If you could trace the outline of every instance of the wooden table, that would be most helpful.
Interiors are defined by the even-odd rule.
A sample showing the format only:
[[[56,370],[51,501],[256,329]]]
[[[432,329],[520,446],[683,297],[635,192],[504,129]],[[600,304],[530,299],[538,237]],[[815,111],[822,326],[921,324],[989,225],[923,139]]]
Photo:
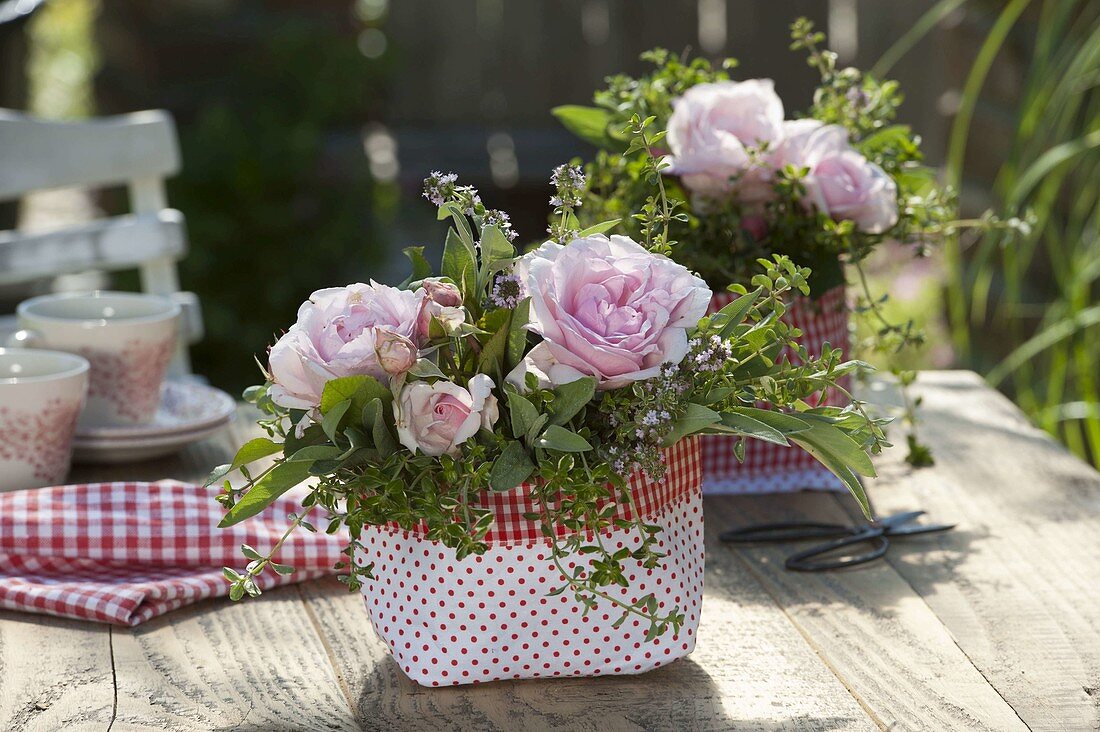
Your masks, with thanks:
[[[934,521],[959,522],[957,531],[895,542],[886,561],[841,573],[795,574],[782,569],[787,547],[732,549],[715,541],[719,530],[749,521],[808,518],[844,520],[855,512],[849,499],[821,494],[707,499],[707,592],[697,650],[687,659],[639,677],[510,682],[437,690],[421,689],[403,676],[372,632],[361,600],[331,580],[287,587],[250,602],[210,601],[172,613],[132,630],[14,613],[0,613],[0,729],[58,730],[465,729],[669,729],[837,730],[890,729],[1094,730],[1100,727],[1100,476],[1030,425],[1016,408],[968,372],[933,372],[922,377],[924,433],[938,460],[934,469],[908,470],[897,447],[878,462],[882,476],[870,488],[879,512],[924,508]],[[113,469],[79,470],[75,479],[197,479],[250,433],[244,418],[228,432],[170,461]],[[885,387],[871,397],[884,403],[896,397]]]

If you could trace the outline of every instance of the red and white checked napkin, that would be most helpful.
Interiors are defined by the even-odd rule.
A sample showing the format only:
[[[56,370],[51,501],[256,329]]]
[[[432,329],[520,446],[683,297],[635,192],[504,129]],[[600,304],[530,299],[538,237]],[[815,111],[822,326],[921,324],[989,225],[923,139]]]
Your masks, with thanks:
[[[241,569],[246,562],[239,547],[246,543],[265,554],[284,533],[289,524],[287,514],[302,510],[296,491],[284,495],[259,516],[226,529],[216,528],[225,511],[213,500],[218,489],[165,480],[156,482],[124,482],[71,485],[0,493],[0,608],[133,626],[181,606],[228,593],[228,583],[222,574],[223,566]],[[347,544],[346,532],[333,535],[298,530],[283,544],[276,561],[296,567],[293,574],[281,577],[268,570],[256,581],[262,589],[332,574]]]

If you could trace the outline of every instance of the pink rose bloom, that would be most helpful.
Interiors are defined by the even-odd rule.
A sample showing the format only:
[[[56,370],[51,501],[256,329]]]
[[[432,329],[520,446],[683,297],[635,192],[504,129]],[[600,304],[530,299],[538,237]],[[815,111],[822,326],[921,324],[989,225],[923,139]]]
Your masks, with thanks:
[[[442,281],[436,278],[429,278],[422,281],[422,290],[426,296],[425,305],[421,312],[418,329],[422,339],[426,340],[429,334],[430,322],[433,317],[439,321],[448,334],[454,332],[465,320],[466,314],[462,306],[463,297],[461,291],[453,284]]]
[[[789,164],[810,169],[805,179],[806,203],[836,220],[852,220],[860,231],[872,234],[882,233],[895,225],[898,219],[897,190],[895,182],[883,170],[850,147],[846,130],[836,125],[824,125],[812,119],[787,123],[789,134],[772,155],[773,164],[779,167]]]
[[[459,445],[472,437],[482,428],[491,429],[499,415],[497,399],[490,393],[495,384],[486,374],[476,374],[468,383],[468,389],[451,382],[441,380],[431,384],[425,381],[418,381],[405,385],[396,404],[396,426],[400,443],[413,452],[419,451],[430,456],[457,453]]]
[[[352,375],[370,375],[387,384],[391,374],[415,362],[415,354],[407,352],[418,345],[417,323],[424,303],[423,291],[410,292],[372,282],[368,285],[362,283],[316,291],[299,309],[297,322],[272,347],[269,356],[269,370],[274,383],[268,392],[275,403],[288,408],[310,409],[319,405],[325,384],[335,378]]]
[[[664,256],[651,253],[628,237],[599,235],[572,240],[567,246],[548,242],[518,260],[514,270],[531,295],[531,319],[528,328],[543,337],[507,379],[522,390],[527,372],[535,375],[542,386],[562,384],[588,375],[595,376],[602,390],[657,376],[663,363],[679,363],[689,350],[687,333],[706,312],[712,294],[705,282],[681,265]]]
[[[729,81],[698,84],[672,103],[674,110],[669,120],[666,140],[672,152],[670,173],[680,176],[684,185],[695,193],[712,198],[726,197],[735,189],[742,200],[753,202],[766,201],[771,194],[771,171],[767,166],[754,164],[749,149],[774,144],[782,138],[783,106],[770,78],[737,82]]]

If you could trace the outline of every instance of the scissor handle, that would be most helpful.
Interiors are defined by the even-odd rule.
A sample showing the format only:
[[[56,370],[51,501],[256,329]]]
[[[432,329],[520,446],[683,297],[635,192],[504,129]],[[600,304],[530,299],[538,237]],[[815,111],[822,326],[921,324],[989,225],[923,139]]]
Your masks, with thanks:
[[[821,538],[850,537],[863,531],[862,527],[852,527],[833,523],[815,522],[778,522],[752,525],[723,532],[719,537],[722,542],[731,543],[766,543],[795,541]]]
[[[877,559],[884,556],[889,546],[889,542],[882,530],[877,528],[867,530],[795,553],[788,557],[785,563],[786,569],[794,571],[822,571],[857,566]],[[830,559],[823,559],[819,561],[812,561],[817,557],[828,555],[841,549],[867,543],[871,548],[867,552]]]

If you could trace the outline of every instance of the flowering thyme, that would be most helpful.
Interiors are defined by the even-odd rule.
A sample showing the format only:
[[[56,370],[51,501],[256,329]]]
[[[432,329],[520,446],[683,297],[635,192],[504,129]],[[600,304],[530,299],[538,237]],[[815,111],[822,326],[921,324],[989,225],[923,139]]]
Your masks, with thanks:
[[[483,206],[477,189],[472,186],[456,186],[457,174],[434,171],[424,181],[423,196],[436,206],[442,206],[448,203],[456,203],[466,215],[472,216],[479,213],[477,209]]]
[[[423,190],[423,196],[433,204],[437,206],[442,206],[453,198],[455,191],[455,184],[457,180],[457,173],[442,173],[434,170],[424,181]]]
[[[724,340],[718,335],[713,333],[708,336],[692,338],[689,342],[689,353],[685,362],[698,371],[713,372],[721,371],[732,357],[732,350],[728,341]]]
[[[513,228],[508,214],[503,211],[494,209],[490,209],[485,212],[483,219],[483,226],[495,226],[504,234],[509,241],[514,241],[518,234]]]
[[[551,185],[556,189],[556,194],[550,198],[550,204],[555,207],[579,207],[582,202],[582,197],[586,184],[586,178],[581,166],[562,164],[554,169],[551,178]]]
[[[663,441],[668,435],[676,418],[680,416],[685,406],[685,397],[690,385],[690,375],[674,364],[666,364],[657,377],[635,384],[633,389],[607,393],[599,407],[611,431],[606,452],[608,461],[617,474],[624,477],[636,470],[642,470],[650,480],[657,481],[663,478],[667,469],[662,450]]]
[[[488,297],[489,302],[497,308],[514,309],[526,295],[523,285],[518,276],[510,273],[506,274],[502,272],[496,275]]]

